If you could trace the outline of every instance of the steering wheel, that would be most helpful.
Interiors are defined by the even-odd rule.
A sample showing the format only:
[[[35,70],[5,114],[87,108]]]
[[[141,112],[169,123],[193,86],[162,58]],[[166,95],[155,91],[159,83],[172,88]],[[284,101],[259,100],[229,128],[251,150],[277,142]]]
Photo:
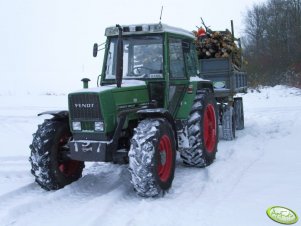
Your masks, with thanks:
[[[150,74],[150,72],[154,69],[143,66],[135,66],[132,71],[134,76],[139,76],[145,74]]]

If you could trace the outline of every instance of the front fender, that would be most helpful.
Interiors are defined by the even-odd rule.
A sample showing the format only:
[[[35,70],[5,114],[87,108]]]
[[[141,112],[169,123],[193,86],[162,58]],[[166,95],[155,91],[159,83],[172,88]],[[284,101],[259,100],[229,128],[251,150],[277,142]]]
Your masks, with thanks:
[[[67,111],[44,111],[46,112],[39,113],[38,116],[45,115],[50,115],[54,116],[54,119],[68,119],[69,117],[69,112]]]

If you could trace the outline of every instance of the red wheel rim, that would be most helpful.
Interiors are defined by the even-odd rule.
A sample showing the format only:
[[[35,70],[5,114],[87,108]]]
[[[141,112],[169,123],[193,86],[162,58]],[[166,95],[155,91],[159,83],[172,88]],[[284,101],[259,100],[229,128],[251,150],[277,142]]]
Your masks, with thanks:
[[[210,104],[209,103],[206,107],[204,114],[204,123],[203,128],[204,144],[205,148],[210,154],[213,150],[214,151],[216,143],[217,138],[216,135],[216,118],[214,106]]]
[[[158,170],[158,175],[161,181],[165,182],[169,179],[172,166],[172,148],[170,139],[167,135],[163,135],[160,140],[159,145],[159,154],[157,172]]]
[[[69,161],[62,163],[59,164],[59,171],[65,175],[65,176],[69,177],[75,175],[78,170],[78,169],[80,162],[73,160],[69,160]]]
[[[69,177],[76,174],[80,165],[80,162],[75,160],[68,160],[64,161],[58,162],[58,167],[59,171],[67,177]],[[64,150],[64,147],[67,143],[70,137],[69,135],[65,135],[59,140],[58,155],[58,159],[62,159],[60,157],[60,151]]]

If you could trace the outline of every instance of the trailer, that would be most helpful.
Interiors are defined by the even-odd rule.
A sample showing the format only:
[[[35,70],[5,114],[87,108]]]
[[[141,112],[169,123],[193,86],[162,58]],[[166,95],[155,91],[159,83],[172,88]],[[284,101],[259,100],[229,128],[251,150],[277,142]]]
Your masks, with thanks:
[[[232,61],[231,57],[226,58],[219,58],[201,59],[199,60],[200,68],[200,76],[205,79],[212,81],[214,89],[215,97],[218,104],[219,114],[219,122],[222,127],[222,137],[226,140],[233,140],[235,137],[235,130],[242,130],[244,127],[244,118],[243,101],[242,97],[234,97],[239,93],[247,93],[247,73],[236,66]]]

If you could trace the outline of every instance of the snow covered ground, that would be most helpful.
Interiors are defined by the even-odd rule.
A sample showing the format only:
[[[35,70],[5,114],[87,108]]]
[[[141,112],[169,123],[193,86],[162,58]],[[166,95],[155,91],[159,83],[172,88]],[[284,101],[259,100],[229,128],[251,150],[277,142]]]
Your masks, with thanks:
[[[237,132],[237,138],[233,141],[220,141],[215,162],[210,166],[204,169],[184,167],[178,157],[174,182],[172,188],[164,197],[145,199],[137,196],[132,189],[126,165],[116,165],[104,163],[92,163],[85,169],[83,178],[59,191],[46,192],[33,182],[33,177],[30,173],[30,166],[28,161],[29,151],[28,147],[32,138],[31,134],[35,132],[37,124],[43,121],[43,117],[36,117],[37,113],[48,110],[67,109],[67,95],[54,95],[0,95],[0,138],[1,142],[0,159],[0,226],[17,225],[23,226],[84,225],[92,226],[107,225],[126,225],[130,226],[155,225],[174,226],[181,225],[224,226],[261,225],[270,226],[278,224],[268,218],[265,211],[269,207],[275,205],[284,206],[293,209],[301,217],[301,183],[300,179],[301,169],[301,132],[301,90],[282,86],[278,86],[271,88],[266,88],[243,95],[245,111],[245,129]]]

